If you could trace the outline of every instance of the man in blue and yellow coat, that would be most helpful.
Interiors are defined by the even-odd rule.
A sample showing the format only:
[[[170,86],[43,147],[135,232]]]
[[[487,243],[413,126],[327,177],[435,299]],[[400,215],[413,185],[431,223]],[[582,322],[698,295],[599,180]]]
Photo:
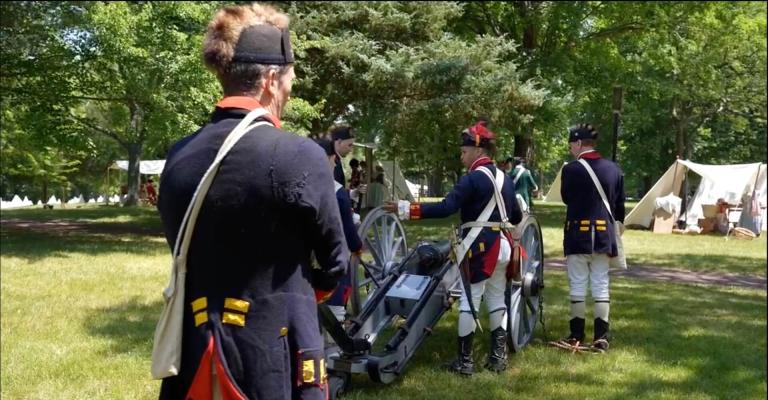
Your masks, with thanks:
[[[458,357],[449,367],[452,372],[470,376],[474,371],[472,352],[473,337],[476,325],[472,310],[479,310],[480,301],[484,298],[489,315],[491,335],[491,349],[486,368],[499,372],[506,368],[506,342],[507,312],[503,296],[506,285],[507,266],[510,262],[512,249],[512,239],[499,230],[501,219],[498,205],[494,205],[488,221],[471,244],[467,253],[470,273],[469,278],[472,308],[465,292],[460,299],[458,331]],[[492,159],[495,148],[494,134],[487,128],[487,121],[482,121],[463,131],[461,137],[461,163],[470,171],[461,178],[442,202],[429,204],[410,203],[406,217],[412,219],[445,218],[459,211],[462,223],[462,237],[466,237],[472,229],[467,225],[475,222],[492,199],[495,191],[493,181],[479,169],[485,168],[496,177],[496,168]],[[503,181],[500,191],[510,224],[518,224],[522,219],[522,213],[516,200],[513,181],[502,171]],[[387,203],[385,208],[394,213],[398,208],[395,203]]]
[[[578,347],[585,339],[585,305],[587,286],[591,284],[591,290],[594,303],[594,339],[591,347],[600,351],[607,351],[609,336],[609,257],[617,256],[617,245],[614,234],[611,215],[618,221],[623,222],[625,215],[623,173],[617,164],[601,157],[595,148],[598,133],[593,126],[588,124],[581,124],[569,129],[569,143],[570,153],[577,159],[563,166],[562,173],[561,196],[567,207],[563,243],[569,280],[571,306],[570,335],[559,342],[564,345]],[[586,168],[578,161],[584,159],[594,172],[601,185],[611,209],[610,214]]]
[[[160,399],[324,399],[328,397],[322,337],[319,330],[316,303],[332,293],[349,260],[333,186],[333,178],[325,154],[313,141],[281,130],[280,117],[290,94],[294,72],[287,16],[266,5],[229,6],[219,12],[207,28],[203,54],[207,66],[216,73],[226,96],[217,105],[208,124],[175,144],[167,155],[158,204],[168,242],[173,246],[191,197],[226,137],[248,112],[262,107],[269,113],[256,121],[269,123],[249,130],[224,158],[203,203],[188,253],[181,364],[179,374],[162,380]],[[313,251],[321,268],[313,268],[310,258]]]

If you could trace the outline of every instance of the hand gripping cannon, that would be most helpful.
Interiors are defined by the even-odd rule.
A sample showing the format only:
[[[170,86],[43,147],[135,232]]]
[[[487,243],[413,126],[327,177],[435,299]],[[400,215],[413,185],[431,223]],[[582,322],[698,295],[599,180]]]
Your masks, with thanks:
[[[463,289],[459,269],[452,257],[452,244],[449,240],[421,241],[411,251],[407,250],[403,228],[396,216],[378,208],[369,213],[358,230],[366,251],[359,260],[350,265],[352,292],[348,309],[349,318],[341,324],[325,304],[318,307],[321,324],[335,342],[336,346],[326,346],[326,363],[329,375],[330,398],[337,398],[346,389],[352,374],[365,373],[375,382],[391,383],[403,372],[408,362],[444,314],[461,296]],[[520,351],[531,339],[541,311],[543,282],[543,250],[540,228],[534,216],[528,216],[515,228],[515,244],[514,257],[519,273],[508,281],[505,294],[508,310],[508,342],[511,352]]]

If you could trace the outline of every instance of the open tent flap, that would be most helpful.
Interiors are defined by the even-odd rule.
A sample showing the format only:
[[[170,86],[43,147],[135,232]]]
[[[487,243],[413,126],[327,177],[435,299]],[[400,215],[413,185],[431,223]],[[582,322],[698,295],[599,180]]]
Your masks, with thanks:
[[[384,172],[385,181],[388,181],[389,190],[392,190],[392,185],[394,182],[395,192],[395,197],[398,199],[408,200],[414,203],[415,199],[408,184],[401,171],[399,165],[391,161],[383,160],[378,160],[377,163],[383,168]]]
[[[676,160],[624,220],[627,226],[636,225],[649,227],[656,207],[656,199],[672,193],[678,194],[686,173],[689,169],[702,177],[699,187],[687,206],[686,215],[686,223],[690,225],[696,225],[703,216],[702,204],[715,204],[718,198],[722,198],[733,204],[740,203],[744,194],[751,194],[754,187],[760,188],[765,182],[757,175],[766,176],[757,170],[765,170],[765,164],[756,163],[752,164],[720,165],[711,165],[699,164],[684,160]]]
[[[139,170],[140,174],[149,175],[158,175],[162,173],[165,164],[165,160],[145,160],[140,162],[140,166]],[[118,160],[110,167],[113,169],[119,169],[127,171],[128,169],[128,160]]]
[[[634,225],[649,227],[656,207],[656,199],[671,194],[679,193],[687,168],[680,160],[676,160],[640,201],[625,218],[625,225],[629,226]]]

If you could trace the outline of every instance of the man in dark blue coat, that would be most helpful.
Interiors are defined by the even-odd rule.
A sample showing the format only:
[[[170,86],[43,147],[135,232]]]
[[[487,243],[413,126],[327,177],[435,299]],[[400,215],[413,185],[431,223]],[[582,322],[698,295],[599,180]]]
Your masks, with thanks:
[[[346,190],[346,180],[344,172],[342,159],[348,155],[352,151],[355,140],[354,132],[353,128],[345,124],[333,126],[330,130],[330,138],[333,143],[336,156],[334,175],[335,181],[340,183]]]
[[[594,149],[597,138],[597,132],[593,126],[588,124],[582,124],[569,129],[569,142],[570,152],[577,159],[563,166],[561,193],[563,201],[567,206],[564,234],[564,249],[569,279],[571,307],[570,332],[568,337],[560,341],[564,345],[577,346],[585,340],[585,302],[588,283],[590,284],[594,302],[594,339],[591,347],[599,351],[607,351],[609,336],[609,257],[617,256],[617,245],[613,231],[612,216],[618,221],[623,222],[625,215],[623,173],[617,164],[604,158]],[[581,158],[591,167],[598,179],[611,209],[609,212],[585,166],[580,163]]]
[[[357,232],[353,217],[353,207],[347,190],[338,182],[334,182],[334,187],[339,210],[341,217],[344,234],[349,251],[359,257],[363,246],[362,241]],[[338,286],[326,303],[339,321],[344,321],[346,314],[346,306],[352,291],[351,276],[347,270],[347,274],[341,279]],[[331,168],[335,167],[335,161],[338,157],[334,149],[334,144],[330,140],[324,139],[317,139],[316,142],[325,152],[328,157]]]
[[[290,94],[294,72],[287,16],[266,5],[227,6],[215,16],[206,33],[203,53],[206,65],[216,73],[226,95],[216,106],[209,123],[174,145],[168,155],[163,173],[158,205],[169,244],[173,247],[186,210],[201,178],[229,133],[252,110],[265,109],[269,114],[256,120],[268,124],[250,129],[224,158],[203,203],[188,253],[181,364],[178,375],[163,379],[160,399],[324,399],[328,398],[322,337],[319,331],[316,303],[331,294],[349,259],[326,155],[313,141],[281,130],[279,119]],[[321,268],[313,268],[309,258],[313,251]]]
[[[497,177],[497,170],[492,159],[495,148],[494,134],[486,128],[487,122],[482,121],[463,132],[461,138],[461,162],[469,170],[468,174],[461,177],[449,194],[439,203],[426,204],[412,203],[408,206],[405,217],[412,219],[445,218],[459,211],[462,223],[461,238],[477,235],[469,244],[468,257],[470,274],[469,279],[473,307],[470,307],[466,292],[462,296],[459,307],[458,340],[458,357],[449,367],[452,372],[467,375],[473,374],[472,344],[476,324],[471,310],[479,311],[480,299],[484,299],[489,314],[491,335],[491,349],[486,368],[499,372],[506,368],[506,338],[507,314],[503,296],[506,284],[507,267],[511,259],[512,239],[500,231],[502,220],[498,206],[494,200],[494,184],[488,176],[479,169],[485,168],[492,176]],[[501,183],[500,192],[507,214],[508,224],[518,224],[522,219],[522,213],[516,200],[513,181],[500,170]],[[476,222],[491,201],[494,201],[490,215],[484,225],[472,234],[473,229],[467,225]],[[397,203],[387,203],[385,207],[390,212],[397,211]]]

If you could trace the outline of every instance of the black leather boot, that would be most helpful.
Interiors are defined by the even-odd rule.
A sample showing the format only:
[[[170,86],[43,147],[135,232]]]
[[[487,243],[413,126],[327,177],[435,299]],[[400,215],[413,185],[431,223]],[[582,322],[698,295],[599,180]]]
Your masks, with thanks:
[[[474,373],[474,363],[472,357],[472,348],[474,332],[462,337],[458,337],[458,358],[446,367],[451,371],[458,374],[470,376]]]
[[[585,319],[576,317],[577,318],[573,318],[569,321],[570,329],[570,333],[567,340],[572,341],[577,341],[583,343],[585,336]]]
[[[501,372],[505,370],[507,366],[507,337],[506,332],[502,327],[498,327],[491,332],[491,340],[490,351],[488,361],[485,366],[486,369],[496,372]]]
[[[609,322],[605,321],[600,318],[594,318],[594,340],[592,346],[600,350],[604,351],[608,349],[609,345]]]

